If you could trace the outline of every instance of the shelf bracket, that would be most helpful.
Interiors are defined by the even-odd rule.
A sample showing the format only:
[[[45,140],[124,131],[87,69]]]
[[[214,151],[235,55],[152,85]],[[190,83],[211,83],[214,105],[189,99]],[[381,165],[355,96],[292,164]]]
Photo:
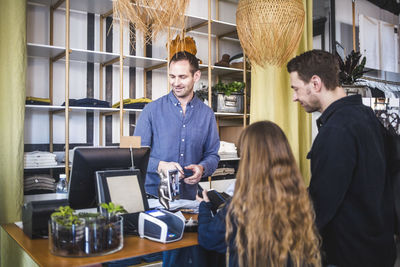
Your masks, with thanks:
[[[148,68],[145,68],[144,70],[145,72],[155,70],[153,69],[158,69],[163,67],[168,65],[166,64],[168,63],[160,63],[162,64],[155,65]]]
[[[208,21],[204,21],[206,22],[203,22],[199,24],[188,28],[183,30],[184,33],[186,33],[190,31],[195,30],[202,27],[207,25],[208,23]]]
[[[109,11],[105,13],[100,15],[101,20],[102,19],[105,19],[106,18],[112,14],[113,14],[113,9],[109,10]]]
[[[64,50],[63,52],[59,53],[59,54],[52,58],[51,59],[52,62],[54,62],[59,60],[65,57],[66,53]],[[69,55],[72,51],[71,48],[70,50],[69,48]]]
[[[100,112],[100,115],[103,116],[107,116],[116,114],[120,112],[121,111],[111,111],[109,112]],[[124,113],[127,111],[123,110],[122,111]]]
[[[66,0],[60,0],[52,6],[50,7],[54,10],[55,10],[62,5],[65,1]]]
[[[65,108],[63,109],[62,109],[51,111],[51,113],[54,114],[52,115],[61,113],[65,112]],[[67,109],[69,110],[70,113],[71,111],[71,109]]]
[[[220,35],[216,37],[220,38],[227,37],[228,37],[237,33],[237,31],[231,31],[233,32],[228,32]]]
[[[106,62],[102,63],[101,64],[102,67],[104,67],[115,63],[119,61],[121,59],[118,57],[116,58],[115,58]],[[124,57],[123,57],[124,59],[126,58]]]

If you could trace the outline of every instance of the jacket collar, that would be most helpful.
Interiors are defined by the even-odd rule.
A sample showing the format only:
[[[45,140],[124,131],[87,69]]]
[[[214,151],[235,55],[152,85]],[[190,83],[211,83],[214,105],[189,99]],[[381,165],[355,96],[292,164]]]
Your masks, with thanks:
[[[318,129],[323,126],[334,112],[345,106],[352,105],[357,105],[362,104],[362,100],[361,95],[350,95],[352,96],[347,96],[339,99],[334,102],[326,108],[326,109],[322,114],[317,120],[317,125]]]

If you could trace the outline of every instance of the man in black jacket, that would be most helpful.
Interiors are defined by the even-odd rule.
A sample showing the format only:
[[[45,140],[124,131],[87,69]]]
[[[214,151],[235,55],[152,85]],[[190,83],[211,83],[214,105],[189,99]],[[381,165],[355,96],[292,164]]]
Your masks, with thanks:
[[[387,168],[384,143],[384,130],[371,108],[363,105],[360,95],[346,96],[344,89],[339,86],[338,77],[339,70],[337,60],[335,56],[327,52],[319,50],[313,50],[304,53],[292,59],[287,65],[287,69],[290,74],[291,86],[294,91],[293,96],[293,101],[298,101],[308,113],[318,111],[323,114],[317,120],[318,132],[307,158],[311,159],[311,177],[309,192],[312,198],[316,214],[316,223],[322,237],[322,248],[325,264],[340,266],[393,266],[396,255],[394,237],[394,218],[393,195],[390,180],[386,174]]]

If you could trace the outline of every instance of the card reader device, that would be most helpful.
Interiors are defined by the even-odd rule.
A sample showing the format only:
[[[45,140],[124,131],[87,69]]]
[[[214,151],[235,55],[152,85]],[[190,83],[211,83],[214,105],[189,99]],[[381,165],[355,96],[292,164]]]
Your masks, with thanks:
[[[139,215],[139,234],[141,238],[147,238],[151,240],[163,243],[168,243],[180,240],[183,235],[185,225],[185,221],[180,217],[168,211],[164,210],[156,210],[158,209],[141,212]]]

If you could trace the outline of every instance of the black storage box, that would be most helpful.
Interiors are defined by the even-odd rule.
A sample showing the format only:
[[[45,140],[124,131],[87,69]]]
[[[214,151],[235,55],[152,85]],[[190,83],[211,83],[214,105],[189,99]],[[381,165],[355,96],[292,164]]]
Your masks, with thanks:
[[[37,238],[44,238],[48,237],[48,221],[51,215],[55,210],[61,206],[65,206],[69,205],[68,200],[66,199],[56,199],[52,200],[34,201],[23,204],[22,213],[23,230],[26,235],[32,239]]]

